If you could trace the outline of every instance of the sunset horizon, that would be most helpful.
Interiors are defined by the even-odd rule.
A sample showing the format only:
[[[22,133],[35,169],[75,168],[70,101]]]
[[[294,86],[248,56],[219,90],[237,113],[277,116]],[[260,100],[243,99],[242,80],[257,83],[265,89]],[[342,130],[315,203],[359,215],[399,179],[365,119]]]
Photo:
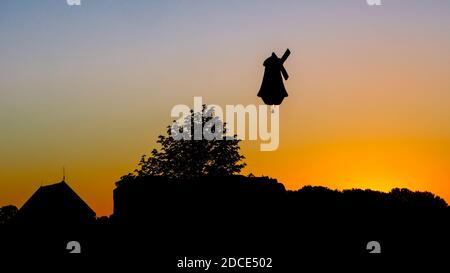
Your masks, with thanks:
[[[0,4],[0,60],[0,116],[2,127],[0,138],[0,206],[14,205],[20,208],[39,187],[63,181],[63,167],[67,183],[100,217],[113,214],[113,191],[121,177],[135,170],[142,155],[149,155],[172,121],[171,110],[174,105],[183,104],[193,108],[193,97],[202,97],[205,104],[226,105],[264,105],[257,95],[264,73],[263,63],[274,51],[280,58],[288,47],[292,53],[284,64],[290,78],[283,83],[289,95],[279,107],[279,147],[274,151],[260,151],[261,140],[243,140],[240,145],[246,166],[240,174],[273,177],[291,191],[309,185],[341,190],[357,188],[388,192],[394,188],[431,192],[450,203],[450,68],[449,1],[383,1],[383,6],[370,6],[363,0],[341,1],[224,1],[215,3],[200,1],[138,1],[131,3],[120,1],[83,1],[80,6],[68,6],[65,1],[5,1]]]

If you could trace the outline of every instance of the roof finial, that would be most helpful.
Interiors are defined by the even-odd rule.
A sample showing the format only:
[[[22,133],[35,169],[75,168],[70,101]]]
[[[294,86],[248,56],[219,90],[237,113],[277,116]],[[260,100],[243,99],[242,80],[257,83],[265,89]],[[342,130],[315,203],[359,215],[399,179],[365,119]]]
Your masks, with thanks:
[[[63,173],[62,182],[65,182],[65,168],[63,165]]]

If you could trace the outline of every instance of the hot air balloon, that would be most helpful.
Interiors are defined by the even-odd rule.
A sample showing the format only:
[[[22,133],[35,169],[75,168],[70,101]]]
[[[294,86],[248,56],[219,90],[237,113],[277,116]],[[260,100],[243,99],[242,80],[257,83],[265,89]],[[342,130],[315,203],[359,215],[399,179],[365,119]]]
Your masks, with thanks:
[[[280,105],[284,99],[288,94],[284,86],[283,79],[287,80],[289,76],[283,65],[286,60],[291,53],[289,49],[287,49],[282,57],[278,58],[276,54],[273,51],[271,56],[265,60],[263,64],[265,69],[263,80],[259,91],[257,95],[262,98],[263,102],[268,105]]]

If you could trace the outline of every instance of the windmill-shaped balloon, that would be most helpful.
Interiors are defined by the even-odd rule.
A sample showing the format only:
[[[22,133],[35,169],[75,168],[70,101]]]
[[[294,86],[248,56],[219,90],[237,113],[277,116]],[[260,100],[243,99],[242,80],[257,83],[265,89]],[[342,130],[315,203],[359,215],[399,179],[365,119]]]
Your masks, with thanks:
[[[280,105],[284,98],[288,96],[287,92],[284,86],[283,79],[287,80],[289,76],[283,65],[284,63],[291,53],[289,49],[287,49],[282,57],[278,58],[274,51],[271,56],[265,60],[263,64],[265,68],[264,76],[262,82],[261,87],[257,95],[262,98],[265,104],[274,106],[275,105]],[[272,112],[274,111],[272,108]]]

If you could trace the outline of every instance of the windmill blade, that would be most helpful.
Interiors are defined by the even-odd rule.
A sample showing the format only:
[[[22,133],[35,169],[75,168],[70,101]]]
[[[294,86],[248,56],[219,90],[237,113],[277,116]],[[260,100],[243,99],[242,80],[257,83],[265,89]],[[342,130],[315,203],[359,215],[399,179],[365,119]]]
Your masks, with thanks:
[[[284,63],[289,56],[291,52],[289,51],[291,50],[287,49],[281,58],[281,62]]]

